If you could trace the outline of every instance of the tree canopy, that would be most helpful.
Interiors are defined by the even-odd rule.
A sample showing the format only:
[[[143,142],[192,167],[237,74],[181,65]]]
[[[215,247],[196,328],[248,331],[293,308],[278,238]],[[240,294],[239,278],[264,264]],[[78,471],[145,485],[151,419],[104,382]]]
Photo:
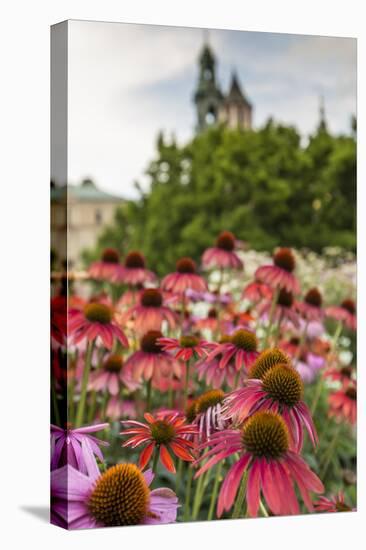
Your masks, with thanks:
[[[312,249],[318,252],[326,246],[337,246],[354,251],[356,243],[356,141],[354,136],[333,136],[322,125],[304,147],[297,129],[275,123],[271,119],[259,130],[233,130],[220,126],[211,128],[194,137],[192,141],[183,146],[178,146],[173,139],[168,143],[160,133],[157,140],[156,155],[146,170],[151,183],[146,193],[137,185],[141,195],[137,200],[125,202],[117,211],[114,225],[106,229],[100,239],[97,249],[87,257],[95,256],[104,246],[115,246],[123,254],[132,249],[141,250],[146,256],[149,267],[161,274],[173,270],[177,257],[186,256],[199,260],[203,250],[212,244],[220,231],[229,230],[256,250],[271,250],[278,245]]]

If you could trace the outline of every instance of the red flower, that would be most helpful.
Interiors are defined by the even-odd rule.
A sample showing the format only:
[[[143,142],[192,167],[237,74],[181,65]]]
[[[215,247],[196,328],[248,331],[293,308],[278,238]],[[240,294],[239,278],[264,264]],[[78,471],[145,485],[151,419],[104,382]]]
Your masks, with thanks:
[[[235,367],[238,372],[243,366],[246,370],[251,365],[258,355],[257,346],[257,339],[254,333],[245,329],[239,329],[231,336],[228,342],[226,341],[215,345],[215,347],[207,357],[207,362],[212,361],[215,357],[220,356],[219,368],[224,369],[231,360],[235,365]]]
[[[185,423],[185,418],[176,413],[166,415],[162,418],[155,418],[149,413],[145,413],[144,416],[148,424],[135,421],[124,421],[121,423],[129,428],[121,432],[121,435],[133,435],[122,446],[134,448],[147,443],[139,458],[139,466],[143,470],[150,460],[155,449],[159,452],[159,457],[161,462],[168,471],[175,473],[175,467],[171,456],[169,450],[176,456],[184,461],[192,462],[194,458],[192,454],[193,443],[185,438],[186,436],[197,433],[197,427]]]
[[[171,353],[176,359],[180,359],[184,361],[188,361],[195,355],[201,358],[208,355],[208,351],[212,346],[212,344],[204,340],[200,340],[195,336],[190,336],[186,335],[179,338],[181,339],[171,338],[159,338],[158,343],[164,351]]]
[[[93,262],[90,266],[88,272],[90,277],[99,280],[113,280],[117,273],[120,266],[119,261],[119,253],[116,249],[108,248],[103,251],[102,256],[100,261]]]
[[[176,272],[166,275],[162,281],[161,286],[163,290],[179,294],[184,294],[186,290],[191,289],[199,292],[207,290],[207,285],[205,280],[201,276],[196,273],[196,264],[192,259],[185,257],[177,261],[176,266]]]
[[[308,321],[319,321],[323,318],[324,314],[324,310],[322,308],[322,296],[317,288],[311,288],[306,294],[303,302],[295,302],[295,309]]]
[[[123,320],[134,319],[134,327],[139,334],[143,334],[151,330],[160,330],[164,320],[167,321],[170,328],[175,328],[177,319],[176,314],[169,308],[163,305],[163,295],[159,289],[149,288],[143,290],[139,298],[139,304],[129,309],[123,316]]]
[[[353,425],[356,423],[357,411],[357,391],[355,383],[351,383],[346,390],[344,387],[340,390],[330,394],[329,398],[329,402],[330,408],[329,414],[338,418],[342,420],[346,420]]]
[[[291,250],[287,248],[280,248],[273,256],[274,265],[268,265],[259,267],[255,273],[255,278],[275,289],[284,289],[292,293],[296,294],[300,292],[300,288],[299,283],[293,272],[296,266],[296,262],[293,254]]]
[[[129,284],[135,286],[146,282],[155,280],[156,277],[154,273],[146,269],[144,256],[139,251],[131,251],[126,257],[123,265],[121,265],[113,278],[112,277],[113,282]]]
[[[354,331],[356,330],[356,306],[355,302],[351,299],[347,299],[342,302],[340,306],[332,306],[328,307],[325,311],[326,316],[334,319],[343,323],[350,329]]]
[[[344,495],[340,490],[337,496],[332,496],[328,498],[324,496],[320,497],[314,504],[314,507],[317,512],[344,512],[355,511],[351,507],[346,504],[344,499]]]
[[[111,349],[116,338],[124,347],[128,347],[128,341],[125,335],[116,322],[113,309],[107,305],[102,303],[92,302],[85,305],[82,311],[74,309],[69,310],[69,321],[68,328],[74,344],[76,344],[85,339],[92,341],[99,337],[106,348]]]
[[[216,246],[206,249],[202,257],[202,265],[207,268],[215,267],[218,268],[243,269],[243,263],[234,251],[235,245],[235,237],[230,231],[223,231],[218,237],[216,241]]]

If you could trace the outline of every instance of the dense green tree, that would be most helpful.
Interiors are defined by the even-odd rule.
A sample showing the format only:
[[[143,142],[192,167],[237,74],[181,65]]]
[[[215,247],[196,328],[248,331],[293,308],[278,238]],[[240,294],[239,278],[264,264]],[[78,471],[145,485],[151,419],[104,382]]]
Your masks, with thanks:
[[[115,222],[101,237],[98,247],[115,246],[123,253],[130,249],[139,249],[145,253],[150,267],[161,273],[171,271],[180,256],[189,255],[198,260],[204,248],[212,244],[217,234],[224,229],[233,231],[237,237],[256,249],[271,249],[278,245],[310,248],[319,251],[326,246],[340,246],[350,249],[355,249],[356,145],[354,136],[331,136],[325,125],[321,125],[305,147],[296,128],[276,124],[270,119],[264,127],[256,131],[231,130],[218,126],[201,133],[183,147],[179,147],[174,141],[167,143],[161,133],[158,137],[156,158],[150,163],[147,173],[150,180],[149,192],[143,192],[137,184],[140,194],[139,200],[126,202],[117,212]],[[97,249],[88,258],[97,254]]]

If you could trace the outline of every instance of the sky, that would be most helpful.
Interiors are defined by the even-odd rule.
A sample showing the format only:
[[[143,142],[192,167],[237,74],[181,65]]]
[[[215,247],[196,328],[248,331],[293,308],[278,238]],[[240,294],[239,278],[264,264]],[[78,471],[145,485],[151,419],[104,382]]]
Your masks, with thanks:
[[[356,113],[356,39],[220,30],[210,30],[206,32],[201,29],[114,23],[71,21],[69,29],[68,104],[68,183],[76,184],[89,177],[104,190],[125,198],[134,198],[139,196],[133,184],[137,180],[145,189],[149,182],[145,172],[155,153],[156,137],[161,129],[169,139],[173,132],[179,144],[185,144],[194,134],[196,118],[193,96],[198,77],[198,58],[206,37],[215,55],[217,79],[224,93],[228,91],[231,73],[235,69],[244,92],[254,107],[253,127],[261,127],[270,116],[277,121],[296,126],[305,138],[314,131],[319,121],[320,96],[324,98],[326,118],[330,131],[337,133],[350,133],[350,116]]]

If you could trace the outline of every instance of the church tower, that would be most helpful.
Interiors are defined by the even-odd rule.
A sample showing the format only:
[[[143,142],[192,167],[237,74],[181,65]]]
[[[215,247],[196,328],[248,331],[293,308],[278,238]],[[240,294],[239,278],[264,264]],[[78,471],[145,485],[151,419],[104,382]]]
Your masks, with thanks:
[[[252,125],[252,106],[241,89],[236,73],[233,71],[229,93],[225,98],[219,110],[218,121],[226,124],[230,129],[251,129]]]
[[[199,57],[199,79],[197,88],[193,98],[196,105],[197,115],[197,131],[201,131],[205,128],[214,124],[218,121],[218,113],[223,100],[223,96],[217,83],[215,71],[216,60],[212,52],[207,43],[206,43]]]

